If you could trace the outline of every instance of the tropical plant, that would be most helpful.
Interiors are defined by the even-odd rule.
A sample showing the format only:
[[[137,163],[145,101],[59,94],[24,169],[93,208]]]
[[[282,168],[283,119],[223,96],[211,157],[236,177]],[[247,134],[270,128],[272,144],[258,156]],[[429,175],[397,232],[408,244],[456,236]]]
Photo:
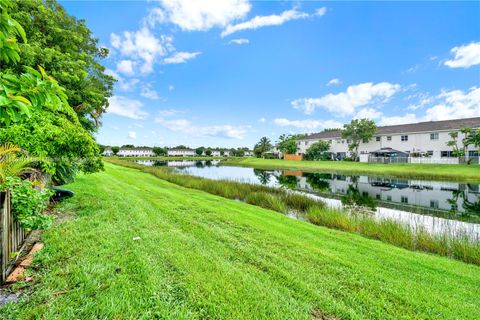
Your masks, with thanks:
[[[321,140],[317,142],[312,144],[307,150],[305,154],[305,159],[308,160],[330,160],[330,154],[328,151],[330,148],[330,144],[326,141]]]
[[[349,124],[345,124],[342,133],[342,138],[346,139],[350,142],[348,146],[352,154],[352,157],[355,161],[358,157],[358,149],[361,142],[369,142],[377,131],[377,127],[374,121],[367,119],[353,119]]]
[[[33,168],[29,167],[32,161],[22,156],[22,152],[21,148],[10,143],[6,143],[1,145],[0,146],[0,184],[2,184],[6,181],[7,177],[19,176],[34,170]]]
[[[261,157],[265,155],[265,153],[271,150],[272,148],[271,140],[266,137],[262,137],[259,142],[255,145],[254,150],[254,152],[257,157]]]

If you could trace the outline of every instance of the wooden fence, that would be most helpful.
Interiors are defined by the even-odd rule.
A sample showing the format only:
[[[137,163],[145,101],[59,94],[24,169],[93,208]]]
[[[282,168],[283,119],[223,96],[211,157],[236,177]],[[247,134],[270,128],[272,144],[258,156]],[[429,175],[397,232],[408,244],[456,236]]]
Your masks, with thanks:
[[[291,160],[295,161],[299,161],[303,160],[303,155],[289,154],[285,154],[283,159],[288,161],[290,160],[291,162]]]
[[[1,249],[0,253],[1,257],[1,283],[3,283],[13,267],[13,263],[17,258],[11,255],[19,250],[28,234],[20,225],[18,222],[14,221],[10,206],[10,193],[8,192],[0,192],[0,245]]]

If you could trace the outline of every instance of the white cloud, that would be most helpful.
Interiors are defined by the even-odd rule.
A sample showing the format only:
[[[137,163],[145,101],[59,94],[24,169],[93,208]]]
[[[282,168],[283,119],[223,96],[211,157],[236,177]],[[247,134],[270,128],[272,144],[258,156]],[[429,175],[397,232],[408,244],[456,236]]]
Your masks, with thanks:
[[[249,39],[241,38],[240,39],[236,39],[230,40],[229,44],[236,44],[238,45],[249,44]]]
[[[127,138],[128,137],[130,139],[136,139],[137,135],[138,134],[134,131],[129,131],[128,134]]]
[[[341,83],[340,79],[336,78],[332,79],[327,83],[327,86],[337,85],[341,84]]]
[[[146,98],[154,100],[158,100],[160,97],[156,91],[150,88],[150,86],[143,86],[141,90],[140,95]]]
[[[168,87],[168,91],[170,91],[170,92],[175,90],[175,87],[173,85],[169,85]]]
[[[167,21],[176,25],[185,31],[206,31],[214,27],[220,27],[222,28],[238,19],[244,18],[251,8],[251,6],[248,0],[197,0],[193,1],[189,0],[160,0],[161,9],[157,9],[152,15],[150,19],[150,23],[159,22],[163,23]]]
[[[258,122],[263,123],[267,122],[266,121],[266,118],[263,117],[259,119]]]
[[[202,53],[200,52],[177,52],[172,56],[164,59],[164,63],[167,64],[175,64],[184,63],[194,58],[200,54]]]
[[[155,122],[173,131],[185,133],[190,135],[201,136],[208,136],[225,138],[232,139],[243,139],[249,128],[248,126],[217,125],[207,126],[199,126],[192,124],[189,120],[183,119],[176,119],[168,120],[160,116],[156,117]]]
[[[120,52],[122,56],[132,59],[140,64],[140,71],[143,73],[149,73],[153,71],[153,65],[158,59],[158,58],[166,55],[174,50],[172,43],[173,39],[172,37],[163,35],[157,38],[147,27],[143,27],[139,30],[134,32],[126,31],[121,35],[118,35],[114,33],[111,34],[110,39],[112,47]]]
[[[373,108],[362,108],[364,109],[359,110],[356,115],[355,118],[362,119],[366,118],[367,119],[376,119],[381,117],[383,113]]]
[[[390,125],[397,125],[401,124],[414,123],[419,121],[416,116],[416,115],[412,113],[409,113],[403,116],[385,116],[380,120],[379,125],[383,126]]]
[[[145,119],[148,115],[148,113],[142,110],[143,105],[141,101],[136,100],[121,96],[114,96],[109,98],[109,106],[107,109],[107,113],[111,114],[115,114],[121,116],[137,120]]]
[[[176,115],[184,112],[183,110],[173,109],[164,109],[158,111],[157,114],[158,115],[156,119],[163,119],[163,117],[167,117]]]
[[[467,45],[463,45],[459,47],[455,47],[451,49],[451,53],[454,54],[454,58],[451,60],[447,60],[444,64],[451,68],[468,68],[472,66],[480,64],[480,42],[473,42]]]
[[[327,10],[327,8],[326,7],[322,7],[317,9],[316,8],[315,15],[320,16],[322,16],[326,14]]]
[[[157,23],[164,23],[167,19],[165,12],[161,9],[161,8],[157,7],[149,10],[148,14],[143,20],[144,25],[150,28],[154,28]]]
[[[480,88],[474,87],[467,92],[460,90],[444,91],[437,96],[440,101],[432,107],[426,110],[425,115],[425,120],[428,121],[445,120],[459,118],[480,117]]]
[[[374,102],[384,102],[400,90],[400,85],[384,82],[375,84],[368,82],[349,86],[346,91],[336,94],[328,94],[319,98],[303,98],[292,101],[292,106],[296,109],[303,110],[305,114],[309,114],[313,113],[315,109],[322,107],[330,112],[341,116],[354,114],[356,109],[356,108],[368,105]]]
[[[313,130],[321,128],[339,128],[343,127],[343,124],[337,121],[333,120],[313,120],[309,119],[303,120],[291,120],[284,118],[274,118],[274,124],[284,127],[288,126],[306,130]]]
[[[432,105],[427,109],[426,109],[424,114],[420,116],[413,113],[408,113],[402,116],[383,116],[380,121],[380,125],[389,125],[411,123],[422,121],[437,121],[464,118],[480,117],[480,88],[474,87],[465,92],[461,90],[443,91],[435,97],[432,97],[427,95],[423,96],[425,100],[423,108],[428,104]]]
[[[251,29],[255,29],[267,26],[276,26],[281,25],[286,22],[292,20],[303,19],[311,16],[307,13],[301,12],[293,9],[282,12],[279,16],[275,14],[267,16],[257,16],[247,21],[232,25],[230,24],[222,31],[221,36],[224,37],[232,34],[239,31],[247,30]]]
[[[123,73],[127,75],[132,75],[134,74],[133,65],[134,67],[134,62],[131,60],[121,60],[121,61],[117,63],[117,71]]]
[[[105,69],[105,74],[109,75],[116,79],[119,87],[122,91],[132,91],[139,82],[139,79],[134,78],[130,79],[127,80],[122,77],[116,72],[110,69]]]

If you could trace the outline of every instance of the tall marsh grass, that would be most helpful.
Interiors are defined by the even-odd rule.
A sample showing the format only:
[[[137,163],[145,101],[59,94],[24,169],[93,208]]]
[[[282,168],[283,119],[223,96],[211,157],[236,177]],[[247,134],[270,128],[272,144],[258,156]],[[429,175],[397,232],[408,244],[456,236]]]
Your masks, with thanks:
[[[226,180],[211,180],[195,176],[176,173],[167,168],[145,166],[126,160],[111,158],[108,162],[126,167],[134,168],[151,174],[163,180],[185,187],[200,190],[226,198],[241,201],[285,214],[290,211],[305,216],[308,221],[313,224],[359,234],[404,248],[432,253],[450,257],[469,263],[480,265],[480,241],[471,239],[467,234],[455,234],[451,232],[446,232],[439,234],[433,234],[421,227],[413,227],[391,219],[378,220],[367,214],[352,214],[345,210],[334,209],[330,208],[321,200],[287,190],[260,185]]]

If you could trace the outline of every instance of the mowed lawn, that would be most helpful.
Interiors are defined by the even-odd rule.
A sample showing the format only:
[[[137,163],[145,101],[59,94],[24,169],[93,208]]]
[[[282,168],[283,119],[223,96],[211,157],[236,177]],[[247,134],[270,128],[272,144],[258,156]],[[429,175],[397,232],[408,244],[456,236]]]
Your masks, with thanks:
[[[275,169],[298,170],[313,172],[317,171],[359,174],[385,175],[402,177],[442,179],[458,181],[463,181],[480,182],[480,165],[476,164],[469,165],[465,164],[459,165],[433,164],[383,164],[365,163],[345,161],[288,161],[276,159],[270,159],[252,158],[243,158],[233,159],[226,163],[234,165],[251,167],[261,169]]]
[[[20,302],[0,309],[0,318],[9,319],[303,319],[477,319],[480,314],[480,267],[437,256],[409,251],[356,235],[329,229],[294,220],[278,213],[171,184],[137,170],[106,164],[106,172],[81,177],[68,187],[76,192],[76,196],[61,205],[62,211],[74,213],[75,218],[60,223],[43,234],[44,247],[33,264],[39,266],[31,293]]]

